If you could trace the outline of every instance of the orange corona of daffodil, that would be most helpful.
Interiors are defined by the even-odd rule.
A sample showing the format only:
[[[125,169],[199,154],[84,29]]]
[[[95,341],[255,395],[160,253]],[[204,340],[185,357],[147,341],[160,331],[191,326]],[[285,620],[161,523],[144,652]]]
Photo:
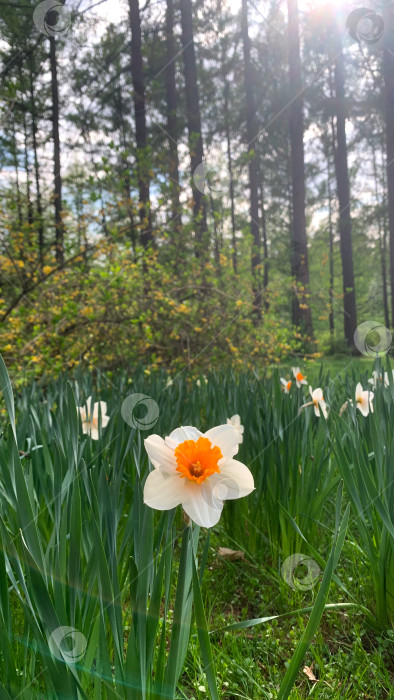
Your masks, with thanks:
[[[291,380],[287,380],[281,377],[280,380],[281,384],[283,385],[284,391],[288,395],[292,384],[292,382]]]
[[[299,367],[293,367],[292,370],[294,378],[295,378],[297,387],[300,388],[302,384],[306,385],[307,383],[306,377],[301,372]]]

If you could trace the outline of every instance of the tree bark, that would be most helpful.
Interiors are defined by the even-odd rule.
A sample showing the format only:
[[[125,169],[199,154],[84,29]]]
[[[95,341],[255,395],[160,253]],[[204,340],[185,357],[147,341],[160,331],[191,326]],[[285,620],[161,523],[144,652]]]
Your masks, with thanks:
[[[227,165],[230,183],[229,192],[230,199],[231,217],[232,247],[232,259],[233,271],[236,276],[237,273],[237,243],[236,236],[235,213],[234,190],[233,176],[232,157],[229,117],[229,97],[230,87],[225,77],[224,79],[224,109],[225,129],[227,158]]]
[[[389,219],[389,239],[390,261],[390,277],[391,299],[391,324],[394,328],[394,53],[384,48],[383,55],[383,71],[384,83],[385,105],[386,129],[386,157],[388,203]]]
[[[32,118],[32,140],[34,160],[34,170],[36,190],[36,207],[38,222],[38,243],[40,267],[43,265],[44,249],[44,232],[43,219],[42,204],[40,184],[40,178],[37,147],[37,132],[38,128],[37,123],[37,117],[33,73],[30,65],[30,83],[29,87],[30,93],[30,106]]]
[[[289,111],[289,128],[291,153],[292,190],[293,212],[292,267],[292,275],[296,285],[293,301],[293,323],[301,328],[311,338],[313,334],[312,317],[308,301],[309,291],[309,270],[306,229],[305,206],[305,178],[304,145],[303,139],[304,131],[300,49],[298,6],[297,0],[287,0],[288,10],[289,60],[289,72],[291,101]]]
[[[16,182],[15,180],[16,189],[16,193],[18,216],[18,222],[20,227],[22,227],[23,220],[22,215],[21,195],[20,190],[19,176],[18,155],[18,149],[16,136],[15,123],[12,119],[12,152],[14,163]]]
[[[334,144],[334,154],[338,201],[339,205],[339,225],[343,283],[344,311],[344,330],[345,338],[349,347],[354,345],[354,336],[357,326],[356,299],[353,262],[352,239],[352,225],[350,211],[350,190],[348,168],[347,141],[346,136],[346,120],[343,53],[338,29],[335,24],[335,51],[334,74],[335,102],[336,130],[336,144]]]
[[[53,159],[54,171],[54,199],[55,221],[55,242],[56,260],[59,265],[63,264],[64,260],[64,227],[62,213],[62,187],[61,164],[60,138],[59,135],[59,104],[58,87],[57,68],[56,45],[55,37],[49,36],[50,54],[51,83],[52,99],[52,133],[54,148],[54,155]]]
[[[150,178],[149,174],[150,166],[147,149],[146,104],[143,70],[141,27],[139,8],[139,0],[129,0],[129,17],[132,36],[131,47],[131,68],[133,87],[133,97],[135,116],[135,126],[137,153],[137,170],[139,194],[141,234],[141,243],[144,249],[148,248],[153,240],[150,200]]]
[[[199,101],[199,95],[194,40],[191,0],[180,0],[182,35],[183,59],[185,82],[186,111],[189,141],[191,172],[192,179],[198,165],[202,163],[204,158]],[[209,236],[207,226],[207,208],[204,194],[197,188],[193,186],[193,212],[195,231],[195,251],[197,257],[206,257],[209,247]]]
[[[244,81],[246,101],[246,129],[248,156],[250,202],[250,229],[252,236],[252,245],[251,268],[253,280],[253,311],[256,321],[261,320],[262,312],[261,271],[261,245],[259,225],[258,182],[258,171],[256,150],[258,133],[253,88],[253,81],[250,51],[250,42],[248,22],[248,0],[242,0],[241,23],[244,63]]]
[[[169,154],[168,166],[169,170],[169,185],[171,200],[171,218],[173,243],[178,247],[183,243],[180,239],[182,229],[180,199],[179,169],[178,146],[177,111],[177,100],[175,66],[174,22],[174,17],[173,0],[167,0],[166,15],[166,46],[167,46],[165,75],[166,93],[167,127]]]

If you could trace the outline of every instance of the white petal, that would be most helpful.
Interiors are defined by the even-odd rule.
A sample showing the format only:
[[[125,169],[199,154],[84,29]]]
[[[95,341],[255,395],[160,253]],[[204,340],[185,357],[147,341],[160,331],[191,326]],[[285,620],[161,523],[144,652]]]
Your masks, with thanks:
[[[169,510],[180,504],[186,489],[185,480],[178,475],[170,475],[158,469],[154,469],[148,476],[144,486],[144,503],[153,508],[159,510]]]
[[[102,427],[106,427],[110,419],[110,417],[106,415],[102,415],[102,420],[101,418],[102,423]]]
[[[159,435],[153,434],[144,440],[144,444],[150,460],[155,468],[157,469],[161,467],[167,472],[174,472],[177,465],[174,452]]]
[[[97,402],[94,404],[93,413],[93,417],[96,418],[99,416],[99,405],[100,407],[101,414],[103,417],[106,413],[107,407],[107,405],[105,401],[99,401],[101,402]]]
[[[361,396],[363,392],[363,388],[361,383],[359,382],[356,386],[355,395],[357,401],[357,398],[361,397]]]
[[[89,430],[89,433],[92,439],[94,440],[98,440],[99,438],[99,432],[97,428],[92,426],[91,426]]]
[[[85,421],[83,422],[82,423],[82,430],[84,434],[87,434],[89,431],[89,424]]]
[[[197,440],[202,434],[198,429],[192,426],[182,426],[172,431],[165,442],[171,446],[175,443],[177,445],[187,440]]]
[[[312,395],[314,400],[316,400],[321,401],[323,398],[323,393],[321,388],[318,388],[314,390]]]
[[[207,484],[212,487],[213,495],[216,500],[232,500],[249,495],[255,489],[253,477],[249,469],[243,464],[237,460],[229,459],[220,469],[220,473],[216,473],[207,479]]]
[[[217,445],[221,450],[223,457],[218,463],[220,467],[224,460],[230,459],[238,452],[239,440],[239,435],[237,429],[230,425],[224,424],[210,429],[203,435],[211,441],[213,445]]]
[[[78,409],[81,419],[81,420],[83,424],[85,420],[86,422],[86,411],[85,407],[78,407]]]
[[[357,403],[357,408],[359,409],[363,416],[367,416],[369,412],[369,408],[367,403],[366,405],[363,403]]]
[[[196,488],[188,489],[188,494],[187,499],[182,500],[182,505],[185,511],[194,522],[199,526],[208,528],[216,525],[220,518],[223,506],[223,502],[212,497],[211,488],[208,486],[209,478],[200,485],[195,484]]]

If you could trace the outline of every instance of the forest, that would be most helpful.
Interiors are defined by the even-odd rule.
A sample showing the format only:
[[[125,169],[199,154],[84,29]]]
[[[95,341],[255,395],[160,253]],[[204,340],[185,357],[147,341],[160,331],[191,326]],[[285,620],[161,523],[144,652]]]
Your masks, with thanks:
[[[386,328],[394,325],[394,75],[392,2],[379,11],[312,2],[223,3],[159,2],[112,4],[0,3],[1,110],[1,339],[6,360],[19,372],[29,375],[78,365],[110,367],[129,362],[149,362],[151,366],[208,367],[212,360],[242,367],[278,361],[292,353],[343,352],[353,347],[357,323],[374,318]],[[99,17],[97,5],[107,7],[107,14]]]

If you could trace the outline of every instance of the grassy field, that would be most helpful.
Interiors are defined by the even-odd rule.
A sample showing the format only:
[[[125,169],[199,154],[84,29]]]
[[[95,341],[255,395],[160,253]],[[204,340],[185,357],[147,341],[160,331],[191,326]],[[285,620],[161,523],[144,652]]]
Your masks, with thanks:
[[[147,700],[162,698],[262,698],[393,699],[394,664],[393,599],[394,502],[392,485],[394,385],[376,387],[373,412],[365,417],[351,405],[339,416],[344,401],[353,397],[357,380],[366,388],[374,362],[340,356],[313,363],[295,362],[272,371],[237,375],[219,371],[197,381],[182,374],[174,378],[144,370],[109,375],[82,373],[73,379],[42,380],[15,391],[15,424],[10,386],[3,370],[2,433],[0,439],[0,699],[59,698]],[[179,425],[194,425],[204,431],[238,413],[245,428],[238,458],[252,470],[256,488],[250,496],[225,503],[221,519],[212,529],[184,527],[181,510],[159,513],[143,504],[143,488],[149,464],[142,440],[150,434],[167,435]],[[350,512],[343,543],[327,584],[326,607],[295,666],[294,655],[319,604],[341,514],[343,523]],[[289,377],[291,365],[299,364],[313,387],[321,386],[329,409],[327,420],[307,405],[309,385],[282,392],[279,376]],[[295,553],[302,553],[318,564],[318,577],[307,587],[289,586],[282,566]],[[78,410],[89,396],[106,402],[109,421],[95,440],[84,432]],[[158,408],[147,428],[146,407],[137,407],[132,421],[123,409],[126,396],[144,393]],[[54,632],[72,628],[71,646],[61,647]],[[308,569],[301,562],[291,574],[300,582]],[[225,629],[248,619],[256,621],[244,629]],[[284,677],[295,668],[294,678],[284,691]],[[343,481],[345,489],[339,514],[338,490]],[[193,573],[193,546],[197,555],[197,570]]]

